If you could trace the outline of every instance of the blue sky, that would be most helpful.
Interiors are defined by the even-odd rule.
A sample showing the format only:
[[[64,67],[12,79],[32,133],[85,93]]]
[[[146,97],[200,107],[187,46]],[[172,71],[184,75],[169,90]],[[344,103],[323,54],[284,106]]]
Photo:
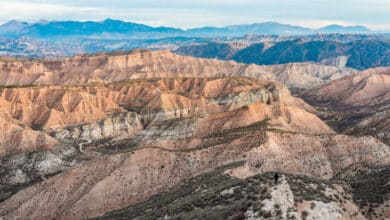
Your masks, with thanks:
[[[154,26],[170,26],[184,28],[190,28],[204,26],[223,26],[228,25],[272,21],[309,27],[316,28],[330,24],[353,25],[364,25],[375,30],[390,30],[390,0],[76,0],[0,0],[0,24],[13,19],[29,21],[36,21],[41,19],[52,20],[103,20],[107,18],[118,19],[148,24]]]

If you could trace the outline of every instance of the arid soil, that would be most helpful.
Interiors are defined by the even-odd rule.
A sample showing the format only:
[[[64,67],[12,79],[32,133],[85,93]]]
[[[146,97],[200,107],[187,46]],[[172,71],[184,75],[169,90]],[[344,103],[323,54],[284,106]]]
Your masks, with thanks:
[[[17,61],[4,59],[2,81],[4,85],[0,90],[0,117],[5,120],[0,125],[0,219],[47,219],[126,218],[150,219],[161,218],[187,218],[226,219],[227,215],[252,219],[266,218],[337,219],[363,219],[378,215],[389,219],[387,191],[371,191],[385,193],[382,199],[374,201],[360,192],[371,183],[360,181],[374,172],[387,174],[386,168],[390,163],[390,146],[371,136],[340,134],[317,116],[318,110],[299,98],[292,96],[287,85],[270,80],[276,76],[272,71],[258,72],[267,67],[185,57],[165,52],[138,51],[130,53],[87,55],[57,60]],[[380,93],[387,89],[386,78],[381,78],[370,91],[370,99],[381,101],[387,98]],[[367,105],[367,100],[360,101],[351,94],[337,101],[341,103]],[[272,183],[273,172],[281,172],[280,183],[274,187]],[[360,72],[339,80],[355,79]],[[307,96],[316,97],[313,90],[308,90]],[[323,92],[328,84],[317,90]],[[331,97],[330,91],[325,97]]]
[[[390,77],[390,68],[378,68],[371,69],[335,80],[313,89],[304,92],[299,95],[318,109],[318,113],[322,119],[326,120],[331,127],[337,131],[352,135],[372,135],[386,143],[390,144]]]

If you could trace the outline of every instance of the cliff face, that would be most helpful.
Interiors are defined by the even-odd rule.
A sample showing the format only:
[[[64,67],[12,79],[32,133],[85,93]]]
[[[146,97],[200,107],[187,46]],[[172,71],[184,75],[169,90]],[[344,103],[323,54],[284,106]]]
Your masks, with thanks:
[[[388,131],[390,126],[390,111],[389,107],[390,97],[390,68],[377,68],[360,72],[328,83],[317,88],[306,91],[302,96],[313,105],[320,107],[319,111],[323,118],[329,121],[333,128],[348,134],[363,135],[373,135],[388,144],[390,143],[390,135]]]
[[[50,133],[58,139],[65,141],[74,140],[96,140],[125,135],[131,135],[132,133],[136,133],[143,129],[143,126],[139,115],[135,113],[131,112],[126,112],[113,115],[105,119],[100,120],[88,123],[84,123],[80,125],[75,125],[63,128],[60,128],[53,131]]]
[[[62,59],[35,61],[23,61],[15,60],[3,62],[1,70],[4,74],[0,84],[11,85],[33,84],[38,85],[82,84],[93,81],[104,81],[113,82],[132,79],[159,78],[169,77],[173,78],[184,77],[198,77],[215,76],[219,74],[228,75],[244,75],[257,74],[263,78],[269,78],[272,74],[261,71],[260,67],[253,65],[238,64],[234,62],[203,59],[200,59],[173,54],[168,51],[137,51],[133,52],[120,54],[104,54],[88,56],[78,56]]]
[[[27,126],[35,128],[46,128],[57,127],[72,124],[78,124],[88,121],[92,121],[106,117],[106,112],[112,112],[121,111],[121,108],[116,105],[112,100],[77,89],[62,87],[47,87],[11,88],[0,89],[0,110],[3,112],[8,112],[15,119],[20,121]]]
[[[280,83],[263,79],[281,77],[290,70],[294,72],[285,82],[293,81],[296,73],[303,70],[311,72],[316,78],[342,77],[342,73],[329,73],[325,70],[316,72],[305,64],[299,65],[265,67],[221,61],[190,58],[166,52],[139,52],[80,56],[56,60],[27,61],[3,60],[2,67],[6,74],[0,74],[4,83],[20,83],[24,86],[3,86],[0,90],[0,137],[0,218],[75,219],[98,217],[117,209],[135,206],[177,187],[184,181],[200,175],[206,175],[228,165],[237,164],[219,173],[225,178],[247,182],[254,176],[276,171],[293,175],[277,189],[265,188],[266,180],[261,183],[272,198],[262,198],[261,211],[248,208],[245,212],[247,216],[261,216],[262,211],[278,216],[275,206],[277,200],[283,216],[289,215],[318,217],[318,212],[323,212],[322,216],[340,218],[357,214],[355,201],[347,197],[348,205],[337,199],[330,204],[322,204],[317,199],[292,202],[299,192],[289,192],[302,180],[295,175],[317,178],[325,183],[346,173],[356,177],[357,171],[353,168],[361,164],[369,166],[387,166],[390,162],[390,150],[387,145],[370,136],[355,137],[338,134],[316,115],[316,110],[301,99],[291,95],[288,87]],[[386,78],[387,73],[380,73],[379,79],[368,79],[366,84],[360,83],[375,73],[361,73],[369,75],[362,79],[358,74],[340,79],[340,85],[326,89],[331,83],[317,90],[323,95],[318,97],[334,97],[333,89],[344,95],[338,101],[345,104],[355,104],[360,108],[369,98],[386,107]],[[316,195],[329,193],[340,196],[349,183],[344,181],[339,187],[328,185],[329,191],[320,189],[321,184],[314,184],[310,192]],[[340,91],[341,85],[357,85],[357,87]],[[371,93],[359,101],[362,93],[357,88]],[[289,193],[287,200],[281,200],[281,192]],[[383,207],[389,201],[385,199],[376,203]],[[309,201],[314,203],[317,209],[309,210]],[[306,82],[316,83],[315,79]],[[372,82],[381,86],[372,86]]]
[[[301,100],[290,95],[287,87],[278,83],[250,78],[228,77],[224,78],[200,78],[137,80],[110,84],[63,87],[53,86],[15,89],[5,88],[4,99],[24,101],[30,105],[38,103],[42,106],[80,115],[66,121],[60,117],[47,118],[42,126],[60,143],[56,148],[42,153],[29,162],[34,164],[34,169],[21,165],[6,165],[10,168],[2,171],[4,196],[0,211],[0,215],[6,218],[41,218],[76,219],[100,216],[113,210],[140,203],[194,176],[212,171],[221,166],[241,162],[240,166],[226,170],[226,174],[234,178],[244,178],[270,171],[300,174],[322,179],[329,179],[356,163],[389,164],[390,152],[388,146],[370,137],[356,138],[337,134],[311,112],[314,109]],[[82,98],[74,102],[64,102],[64,98],[49,102],[54,91]],[[82,102],[88,102],[89,108],[100,110],[101,115],[86,116],[79,109]],[[21,156],[7,156],[1,164],[11,164],[17,160],[27,162],[29,158]],[[17,98],[16,94],[32,94],[31,90],[38,96],[28,95],[24,98]],[[294,207],[299,210],[306,209],[307,203],[302,204]],[[24,113],[19,115],[29,115],[29,108],[20,108]],[[19,117],[20,121],[26,123],[30,121]],[[43,181],[39,176],[50,177]],[[32,183],[36,183],[26,189],[25,186]],[[52,123],[60,126],[49,127]],[[36,207],[45,207],[44,211]],[[320,207],[324,204],[315,203]],[[119,112],[112,113],[113,109]]]
[[[0,111],[9,113],[12,118],[29,127],[48,129],[91,122],[107,118],[110,114],[125,112],[126,108],[138,111],[143,117],[167,119],[172,118],[192,116],[196,112],[214,111],[216,112],[236,109],[254,102],[271,103],[280,99],[284,96],[289,96],[289,91],[283,85],[244,78],[215,80],[204,78],[202,79],[171,79],[130,81],[122,83],[82,86],[36,86],[20,88],[8,88],[0,89]]]
[[[320,87],[307,92],[310,95],[314,96],[318,100],[329,100],[347,105],[358,106],[364,106],[377,104],[377,102],[385,102],[389,101],[390,75],[390,68],[385,68],[369,69],[328,83]]]
[[[236,76],[243,76],[275,80],[285,83],[290,86],[297,87],[312,87],[333,79],[356,72],[352,69],[338,68],[307,63],[270,66],[260,66],[253,64],[243,64],[232,61],[222,61],[214,59],[204,59],[178,55],[167,51],[134,51],[127,53],[88,55],[61,59],[25,60],[6,59],[0,60],[0,84],[5,85],[50,85],[75,84],[115,82],[132,79],[160,78],[197,77]]]
[[[44,149],[48,149],[56,145],[58,142],[54,139],[43,132],[35,131],[29,128],[25,128],[20,126],[17,122],[0,117],[0,157],[10,154],[14,154],[19,153],[26,151],[40,150]]]
[[[155,142],[155,146],[142,148],[131,153],[125,153],[102,157],[71,169],[60,175],[56,175],[45,182],[23,190],[2,203],[1,215],[7,217],[17,216],[21,218],[27,217],[42,218],[78,219],[102,215],[106,212],[141,202],[153,195],[160,193],[184,180],[194,175],[210,171],[219,166],[243,160],[251,162],[247,157],[254,157],[253,152],[257,151],[259,155],[265,155],[253,161],[253,166],[247,165],[231,170],[233,176],[243,177],[244,171],[261,172],[269,169],[282,171],[303,173],[310,176],[325,178],[356,161],[363,162],[389,163],[389,157],[388,147],[379,143],[371,142],[374,152],[364,152],[364,158],[360,158],[353,148],[344,154],[336,153],[340,146],[345,146],[345,138],[338,141],[333,140],[331,152],[326,152],[323,143],[319,143],[312,147],[305,148],[304,159],[296,148],[288,151],[290,155],[286,155],[288,146],[301,146],[306,141],[295,141],[299,136],[292,137],[283,144],[263,145],[261,130],[257,129],[244,133],[230,133],[230,135],[241,135],[238,139],[232,140],[228,143],[214,138],[208,138],[204,140],[202,147],[180,150],[170,150],[164,149],[161,141]],[[356,144],[356,141],[348,142],[347,148]],[[37,205],[45,205],[45,210],[37,209]],[[363,140],[356,139],[362,146],[366,146]],[[341,162],[337,159],[338,154],[343,158]],[[277,157],[285,154],[286,158]],[[297,160],[289,160],[297,156]],[[313,154],[306,154],[306,152],[313,152]],[[217,144],[212,146],[211,142]],[[381,152],[378,156],[376,152]],[[226,138],[230,136],[222,136]]]
[[[291,87],[306,88],[312,88],[323,84],[327,82],[341,78],[348,75],[356,73],[357,71],[353,69],[349,68],[340,68],[332,66],[328,66],[315,64],[305,63],[290,63],[288,64],[263,66],[268,69],[266,70],[272,73],[276,76],[276,80],[285,84]]]

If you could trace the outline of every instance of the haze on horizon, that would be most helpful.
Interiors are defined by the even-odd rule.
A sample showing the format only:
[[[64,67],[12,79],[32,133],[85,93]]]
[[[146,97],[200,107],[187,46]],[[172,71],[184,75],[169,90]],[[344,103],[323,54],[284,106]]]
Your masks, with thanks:
[[[2,11],[0,18],[0,24],[13,20],[20,20],[34,22],[42,19],[49,20],[102,20],[109,18],[135,22],[156,26],[167,26],[183,28],[189,28],[205,26],[221,26],[271,21],[302,26],[312,28],[319,28],[330,24],[349,25],[362,25],[374,30],[390,30],[390,0],[317,0],[313,1],[301,0],[183,0],[114,0],[108,2],[104,0],[85,0],[81,1],[71,0],[66,1],[62,0],[0,0],[0,7]]]

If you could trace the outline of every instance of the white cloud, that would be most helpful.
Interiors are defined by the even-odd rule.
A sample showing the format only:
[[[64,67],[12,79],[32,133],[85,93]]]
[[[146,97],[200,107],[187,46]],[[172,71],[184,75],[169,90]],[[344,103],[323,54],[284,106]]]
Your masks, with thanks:
[[[364,25],[373,29],[390,30],[390,0],[269,0],[109,0],[0,0],[0,23],[15,19],[19,20],[36,21],[41,19],[54,20],[103,20],[107,18],[111,18],[137,22],[157,26],[161,25],[185,28],[204,26],[218,26],[269,21],[273,21],[315,28],[331,24],[352,25]]]
[[[39,3],[33,3],[13,1],[0,1],[0,6],[1,10],[0,19],[1,21],[16,20],[24,20],[33,21],[43,19],[53,19],[70,17],[84,14],[98,10],[97,8],[83,7],[75,7],[57,4]]]

